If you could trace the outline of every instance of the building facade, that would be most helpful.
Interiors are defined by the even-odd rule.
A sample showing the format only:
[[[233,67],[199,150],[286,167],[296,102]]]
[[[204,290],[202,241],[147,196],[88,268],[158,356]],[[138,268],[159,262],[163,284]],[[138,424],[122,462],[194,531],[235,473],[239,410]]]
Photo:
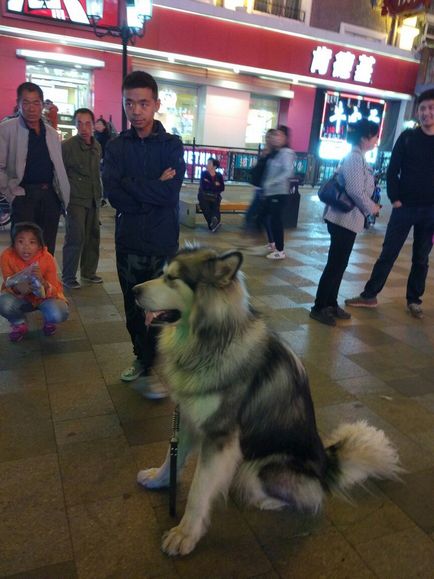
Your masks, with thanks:
[[[221,6],[197,0],[164,0],[153,5],[152,19],[147,23],[144,37],[128,48],[128,68],[146,70],[157,78],[160,88],[161,106],[159,116],[167,130],[181,135],[185,143],[195,142],[208,146],[258,149],[267,129],[278,124],[289,125],[292,131],[292,147],[298,152],[337,160],[345,151],[345,135],[348,124],[364,115],[381,123],[383,147],[390,149],[396,135],[401,129],[406,109],[414,93],[420,60],[411,53],[385,43],[384,23],[372,9],[370,0],[362,3],[369,12],[364,27],[356,26],[349,5],[354,4],[308,0],[292,1],[257,0],[220,2]],[[59,108],[61,132],[66,136],[71,133],[71,117],[76,107],[89,106],[99,115],[112,119],[118,129],[121,124],[122,47],[118,38],[96,36],[86,13],[89,4],[84,0],[5,0],[0,17],[0,71],[3,97],[0,101],[0,118],[11,113],[14,106],[16,86],[27,79],[38,83]],[[105,0],[103,25],[117,24],[119,4],[117,0]],[[337,4],[345,4],[344,14],[337,14]]]

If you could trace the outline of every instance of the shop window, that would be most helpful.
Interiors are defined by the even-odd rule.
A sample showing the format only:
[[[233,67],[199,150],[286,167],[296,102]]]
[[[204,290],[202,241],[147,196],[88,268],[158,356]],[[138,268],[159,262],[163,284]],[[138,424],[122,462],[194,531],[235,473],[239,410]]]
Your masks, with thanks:
[[[275,99],[260,97],[256,97],[252,95],[250,101],[246,132],[246,148],[256,148],[265,142],[265,134],[269,129],[277,126],[279,107],[279,100]]]
[[[80,69],[73,67],[64,67],[53,65],[34,63],[28,62],[26,68],[26,79],[39,85],[43,91],[45,99],[50,99],[58,108],[58,127],[62,134],[62,138],[66,138],[72,136],[76,131],[72,119],[75,110],[82,107],[91,108],[92,96],[91,90],[92,82],[92,76],[90,71]]]
[[[165,84],[159,84],[159,96],[161,103],[159,111],[155,116],[164,126],[167,132],[181,136],[184,143],[192,143],[196,133],[197,115],[197,91],[194,87],[189,87]]]
[[[300,4],[299,0],[254,0],[254,4],[253,6],[255,11],[271,14],[282,17],[304,21],[304,12],[300,10]]]

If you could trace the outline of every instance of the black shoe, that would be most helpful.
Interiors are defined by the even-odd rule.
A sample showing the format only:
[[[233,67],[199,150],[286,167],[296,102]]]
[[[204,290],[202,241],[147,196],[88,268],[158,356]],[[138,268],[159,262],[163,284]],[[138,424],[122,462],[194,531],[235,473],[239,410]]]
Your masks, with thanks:
[[[339,306],[335,306],[334,308],[333,306],[333,316],[338,319],[346,320],[351,319],[351,314],[340,307]]]
[[[335,319],[333,315],[333,307],[329,306],[318,310],[319,309],[312,308],[310,314],[310,318],[315,320],[326,325],[333,326],[337,325]]]

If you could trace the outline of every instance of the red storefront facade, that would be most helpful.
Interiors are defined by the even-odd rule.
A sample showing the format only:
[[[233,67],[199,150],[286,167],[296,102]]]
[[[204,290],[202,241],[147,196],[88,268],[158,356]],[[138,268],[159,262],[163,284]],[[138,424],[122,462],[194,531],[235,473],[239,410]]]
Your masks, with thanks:
[[[187,83],[197,87],[214,85],[213,96],[234,104],[240,94],[248,102],[250,93],[279,100],[279,121],[291,126],[293,133],[293,148],[302,152],[308,150],[317,88],[348,92],[404,102],[410,100],[414,90],[419,63],[410,56],[384,46],[375,49],[330,40],[330,33],[324,38],[271,27],[275,21],[253,14],[239,15],[231,11],[187,0],[173,1],[171,7],[154,5],[152,19],[147,25],[145,36],[129,49],[129,67],[150,70],[160,82]],[[0,19],[0,72],[2,95],[0,102],[0,118],[11,113],[15,102],[16,87],[26,79],[29,60],[44,62],[43,55],[54,54],[60,63],[68,57],[100,60],[100,69],[88,63],[90,102],[97,116],[112,117],[115,125],[120,128],[121,46],[118,39],[109,38],[97,39],[90,26],[46,20],[28,15],[22,16],[5,11],[5,4]],[[207,136],[209,145],[241,146],[234,121],[227,121],[226,142],[221,141],[225,136],[217,131],[223,120],[210,115],[198,123],[208,126],[216,125],[215,139],[220,142],[209,142],[213,134],[202,127],[202,137]],[[37,52],[36,56],[26,56],[27,51]],[[196,8],[197,13],[191,12],[191,6]],[[243,103],[242,111],[249,107]]]

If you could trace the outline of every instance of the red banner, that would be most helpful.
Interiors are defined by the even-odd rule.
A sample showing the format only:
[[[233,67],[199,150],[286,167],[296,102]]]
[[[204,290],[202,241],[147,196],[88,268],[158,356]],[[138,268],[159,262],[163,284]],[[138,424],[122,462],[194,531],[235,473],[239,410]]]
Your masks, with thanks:
[[[396,15],[405,15],[427,10],[429,9],[431,4],[431,0],[383,0],[382,9],[382,16],[389,15],[393,16]]]

